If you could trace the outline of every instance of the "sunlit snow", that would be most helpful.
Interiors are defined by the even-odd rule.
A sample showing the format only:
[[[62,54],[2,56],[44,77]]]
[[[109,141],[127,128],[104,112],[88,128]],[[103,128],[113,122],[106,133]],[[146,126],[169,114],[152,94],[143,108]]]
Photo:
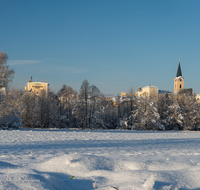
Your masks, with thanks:
[[[200,190],[200,132],[145,132],[123,131],[113,131],[65,130],[38,130],[40,129],[24,130],[20,130],[0,130],[0,189],[8,189],[13,190],[20,189],[27,190],[31,189],[36,190],[48,189],[53,190],[90,190],[94,189],[103,190],[168,190]]]

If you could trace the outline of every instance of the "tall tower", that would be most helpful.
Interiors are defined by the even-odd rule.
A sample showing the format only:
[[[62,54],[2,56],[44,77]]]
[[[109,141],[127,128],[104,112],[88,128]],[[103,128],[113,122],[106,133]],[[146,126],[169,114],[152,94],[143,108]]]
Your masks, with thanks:
[[[180,90],[184,89],[184,78],[182,76],[181,68],[180,64],[180,60],[179,58],[179,63],[176,77],[174,79],[174,93],[178,93]]]

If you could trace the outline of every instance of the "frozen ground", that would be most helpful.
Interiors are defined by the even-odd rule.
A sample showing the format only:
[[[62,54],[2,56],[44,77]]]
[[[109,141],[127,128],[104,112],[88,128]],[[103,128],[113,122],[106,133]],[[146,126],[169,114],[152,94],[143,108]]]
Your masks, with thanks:
[[[0,130],[0,189],[12,190],[19,189],[27,190],[31,189],[38,190],[46,189],[55,190],[90,190],[94,189],[103,190],[165,190],[200,190],[200,132],[143,132],[121,131],[82,131],[60,130],[38,130]]]

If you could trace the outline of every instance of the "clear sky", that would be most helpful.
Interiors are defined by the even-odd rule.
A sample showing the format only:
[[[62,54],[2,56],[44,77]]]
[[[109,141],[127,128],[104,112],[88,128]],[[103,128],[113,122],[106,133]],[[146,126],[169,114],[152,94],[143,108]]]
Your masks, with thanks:
[[[165,1],[155,0],[140,0],[136,1],[132,0],[65,0],[61,1],[51,0],[2,0],[0,3],[0,50],[8,54],[9,58],[8,63],[16,72],[14,80],[12,85],[18,88],[23,88],[32,75],[34,81],[47,81],[55,92],[60,89],[63,84],[68,85],[79,91],[83,79],[87,79],[91,85],[96,85],[103,93],[116,95],[122,91],[127,92],[132,86],[136,92],[138,85],[142,87],[152,84],[162,90],[168,90],[173,91],[173,81],[177,71],[179,58],[180,58],[182,73],[185,80],[185,88],[193,88],[196,93],[200,93],[200,82],[199,78],[200,70],[200,0],[189,1],[181,0],[169,0]]]

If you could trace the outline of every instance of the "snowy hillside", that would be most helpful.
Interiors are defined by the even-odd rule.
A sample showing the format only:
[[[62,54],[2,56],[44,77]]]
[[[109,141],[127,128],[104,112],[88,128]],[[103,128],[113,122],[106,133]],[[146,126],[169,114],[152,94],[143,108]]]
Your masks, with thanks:
[[[94,189],[103,190],[164,190],[168,189],[175,190],[200,190],[200,132],[143,132],[121,131],[94,131],[50,130],[0,130],[0,189],[11,190],[20,189],[27,190],[31,189],[38,190],[46,189],[55,190],[90,190]]]

